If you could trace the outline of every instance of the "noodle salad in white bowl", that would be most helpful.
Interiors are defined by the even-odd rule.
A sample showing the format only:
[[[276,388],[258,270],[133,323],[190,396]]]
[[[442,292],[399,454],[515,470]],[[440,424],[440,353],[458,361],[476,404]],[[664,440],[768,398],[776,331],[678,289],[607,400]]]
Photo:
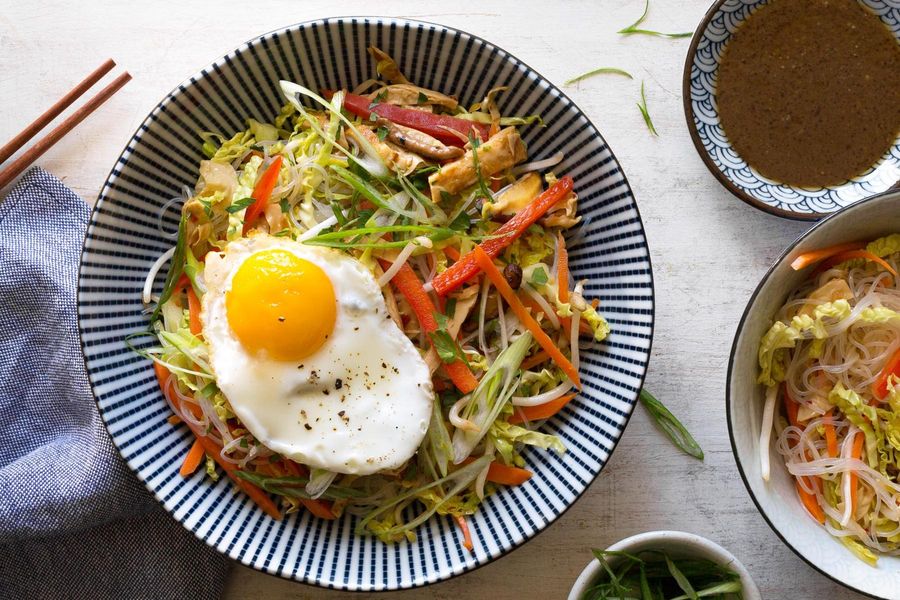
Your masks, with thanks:
[[[900,210],[900,192],[890,192],[861,202],[819,223],[790,246],[761,281],[748,304],[737,330],[730,360],[727,390],[728,425],[736,460],[748,491],[768,524],[791,549],[817,570],[857,592],[880,598],[900,598],[900,288]]]

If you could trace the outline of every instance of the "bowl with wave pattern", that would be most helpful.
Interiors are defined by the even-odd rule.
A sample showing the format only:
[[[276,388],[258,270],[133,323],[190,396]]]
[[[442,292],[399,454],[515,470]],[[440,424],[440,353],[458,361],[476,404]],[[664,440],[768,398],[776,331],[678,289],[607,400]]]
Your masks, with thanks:
[[[894,144],[878,162],[863,173],[841,184],[820,188],[792,186],[764,177],[736,153],[724,132],[719,117],[716,100],[716,89],[719,64],[723,51],[735,30],[756,10],[770,0],[719,0],[709,10],[695,32],[686,59],[683,78],[683,96],[685,115],[694,144],[704,163],[725,188],[746,203],[777,216],[800,220],[816,220],[870,196],[886,191],[900,182],[900,138]],[[900,4],[895,0],[859,0],[861,4],[878,16],[896,37],[900,40]]]
[[[619,163],[594,125],[558,88],[509,53],[474,35],[430,23],[391,18],[347,17],[294,25],[256,37],[204,68],[170,92],[148,115],[115,163],[93,210],[81,259],[78,293],[79,330],[89,379],[107,429],[126,462],[172,516],[209,545],[242,564],[276,576],[330,588],[370,591],[416,587],[443,580],[482,566],[516,548],[544,530],[581,496],[607,463],[631,415],[646,374],[653,334],[654,298],[650,253],[636,201]],[[493,493],[469,523],[476,548],[468,553],[451,518],[433,518],[417,529],[417,540],[389,545],[354,534],[356,516],[326,522],[302,511],[274,521],[222,476],[217,482],[199,473],[184,479],[177,472],[193,436],[185,426],[167,423],[169,410],[157,384],[151,363],[128,349],[125,337],[148,327],[140,292],[151,264],[173,244],[165,233],[178,225],[178,210],[168,200],[197,181],[203,131],[229,132],[243,130],[245,118],[272,119],[284,102],[277,81],[285,78],[313,89],[355,87],[376,71],[365,48],[374,44],[394,56],[405,74],[420,85],[456,96],[468,106],[496,85],[510,86],[499,102],[505,114],[542,114],[547,126],[523,129],[523,136],[535,161],[563,153],[565,157],[556,172],[573,176],[585,222],[583,234],[571,240],[570,265],[575,279],[589,279],[585,295],[599,298],[613,332],[606,341],[581,355],[582,394],[544,425],[544,431],[561,436],[568,452],[526,451],[524,457],[534,475],[527,483]],[[164,281],[158,276],[153,292],[159,295]]]

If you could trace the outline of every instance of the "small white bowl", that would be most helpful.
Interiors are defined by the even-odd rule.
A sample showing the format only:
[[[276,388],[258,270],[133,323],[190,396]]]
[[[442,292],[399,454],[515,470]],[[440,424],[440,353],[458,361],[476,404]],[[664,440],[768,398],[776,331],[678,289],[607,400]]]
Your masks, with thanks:
[[[673,558],[696,558],[707,559],[729,568],[739,575],[743,586],[743,600],[761,600],[761,596],[747,569],[728,551],[712,541],[694,534],[677,531],[652,531],[628,537],[610,546],[607,550],[634,553],[646,550],[658,550],[664,552]],[[577,579],[568,596],[568,600],[581,600],[586,592],[601,576],[603,572],[600,563],[595,559],[588,564]],[[610,564],[615,565],[616,559],[612,558]]]
[[[801,253],[846,242],[870,240],[900,231],[900,190],[862,200],[825,219],[802,235],[784,251],[759,284],[752,296],[738,325],[731,354],[726,391],[726,413],[732,446],[739,471],[751,497],[765,520],[788,547],[822,574],[859,593],[889,600],[900,600],[900,557],[882,556],[875,568],[860,560],[808,515],[797,496],[794,479],[788,472],[773,445],[768,448],[772,475],[767,483],[761,477],[759,444],[765,389],[756,383],[759,368],[757,357],[759,341],[772,324],[773,316],[791,292],[797,288],[808,275],[807,271],[794,271],[789,264]]]

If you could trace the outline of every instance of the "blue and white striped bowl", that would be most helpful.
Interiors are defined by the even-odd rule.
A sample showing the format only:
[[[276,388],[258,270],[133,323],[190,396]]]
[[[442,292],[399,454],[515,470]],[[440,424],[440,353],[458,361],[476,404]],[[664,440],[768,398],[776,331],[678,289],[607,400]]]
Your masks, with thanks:
[[[748,204],[775,215],[800,220],[816,220],[858,201],[889,189],[900,181],[900,138],[876,165],[849,181],[829,187],[819,188],[793,186],[768,179],[754,169],[734,150],[721,125],[716,102],[716,87],[719,64],[723,51],[732,34],[753,12],[770,0],[717,0],[696,29],[686,60],[683,79],[684,110],[695,147],[706,165],[726,189]],[[859,0],[861,4],[877,15],[900,40],[900,3],[896,0]]]
[[[648,363],[653,330],[653,285],[649,251],[635,200],[619,165],[597,130],[563,93],[510,54],[470,34],[427,23],[383,18],[341,18],[295,25],[252,40],[200,71],[164,98],[141,125],[114,166],[96,204],[85,240],[79,283],[79,322],[88,373],[104,422],[125,460],[169,512],[202,540],[241,563],[275,575],[332,588],[368,590],[407,588],[439,581],[481,566],[524,543],[555,520],[583,493],[608,460],[632,412]],[[583,393],[545,426],[546,431],[561,436],[569,450],[562,456],[541,449],[524,454],[534,477],[521,486],[505,489],[488,498],[470,523],[476,551],[464,551],[458,531],[448,518],[435,518],[419,528],[417,542],[385,545],[372,538],[355,536],[352,516],[329,523],[304,512],[276,521],[265,515],[225,477],[214,483],[201,472],[185,480],[177,472],[192,437],[185,425],[172,426],[150,363],[126,349],[124,337],[147,328],[140,299],[142,283],[150,266],[173,242],[162,232],[177,227],[177,209],[164,207],[183,185],[193,186],[197,178],[202,131],[230,132],[243,129],[246,117],[271,120],[283,102],[277,83],[280,78],[299,82],[313,89],[354,87],[375,72],[365,48],[373,43],[396,57],[404,73],[416,82],[473,103],[497,84],[511,87],[500,99],[504,114],[541,114],[548,125],[523,129],[533,159],[564,152],[567,157],[556,171],[574,176],[586,225],[581,238],[572,240],[570,259],[574,277],[591,279],[586,296],[599,297],[613,333],[603,345],[582,355]]]

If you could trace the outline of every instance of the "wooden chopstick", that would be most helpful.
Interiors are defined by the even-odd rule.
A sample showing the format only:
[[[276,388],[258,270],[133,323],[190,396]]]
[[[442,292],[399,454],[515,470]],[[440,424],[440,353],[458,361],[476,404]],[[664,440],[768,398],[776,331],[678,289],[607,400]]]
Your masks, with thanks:
[[[46,126],[96,83],[116,65],[112,59],[108,59],[104,63],[89,75],[21,132],[0,149],[0,163],[4,162],[35,135]]]
[[[88,101],[69,116],[59,125],[0,172],[0,188],[5,187],[26,168],[76,126],[130,80],[132,76],[126,72],[116,78]]]

